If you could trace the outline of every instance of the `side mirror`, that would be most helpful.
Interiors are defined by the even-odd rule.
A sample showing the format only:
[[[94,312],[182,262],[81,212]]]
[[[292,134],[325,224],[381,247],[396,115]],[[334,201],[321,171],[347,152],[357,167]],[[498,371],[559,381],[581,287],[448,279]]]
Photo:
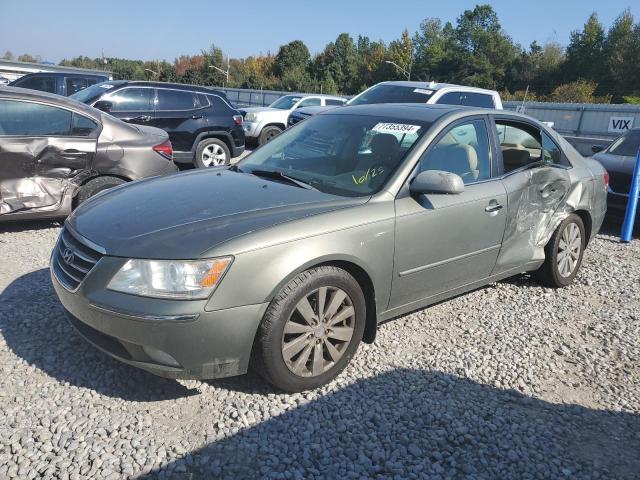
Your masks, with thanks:
[[[410,185],[410,190],[412,194],[426,194],[430,193],[437,194],[461,194],[464,190],[464,183],[462,179],[459,175],[445,171],[435,170],[428,170],[420,173],[414,178]]]
[[[604,145],[597,144],[599,145],[593,145],[591,149],[593,153],[597,153],[602,151],[606,148],[605,147]]]
[[[97,102],[96,102],[94,106],[97,109],[106,112],[110,112],[113,106],[113,103],[109,101],[101,100]]]

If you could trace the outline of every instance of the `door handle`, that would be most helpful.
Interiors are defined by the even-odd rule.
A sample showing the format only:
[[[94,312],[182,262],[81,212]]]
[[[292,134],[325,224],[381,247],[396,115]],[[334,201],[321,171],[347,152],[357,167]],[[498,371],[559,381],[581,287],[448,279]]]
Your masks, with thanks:
[[[191,119],[200,119],[204,117],[201,115],[193,115],[192,114]]]
[[[63,150],[62,153],[65,156],[75,157],[78,156],[82,156],[86,155],[86,152],[83,152],[76,149],[65,149],[67,150]]]
[[[486,207],[485,208],[485,212],[490,213],[496,212],[503,208],[503,205],[498,203],[494,201],[493,201]]]
[[[141,115],[143,116],[140,116],[129,119],[129,121],[136,121],[147,122],[151,120],[151,116],[145,115]]]

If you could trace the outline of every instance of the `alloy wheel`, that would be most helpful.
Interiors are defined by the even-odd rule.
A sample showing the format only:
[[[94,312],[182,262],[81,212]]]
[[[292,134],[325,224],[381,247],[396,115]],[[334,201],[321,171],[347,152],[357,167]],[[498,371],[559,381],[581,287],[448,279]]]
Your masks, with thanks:
[[[202,162],[205,167],[226,165],[226,155],[223,148],[219,145],[215,144],[210,144],[205,147],[202,152]]]
[[[289,370],[297,376],[308,377],[315,377],[331,369],[345,353],[353,337],[356,317],[356,313],[351,299],[346,292],[339,288],[333,287],[320,287],[307,295],[299,301],[285,324],[282,339],[282,356]]]
[[[580,229],[576,223],[569,223],[564,230],[561,237],[558,245],[557,260],[558,273],[563,277],[569,277],[574,271],[578,263],[581,254],[582,244]]]

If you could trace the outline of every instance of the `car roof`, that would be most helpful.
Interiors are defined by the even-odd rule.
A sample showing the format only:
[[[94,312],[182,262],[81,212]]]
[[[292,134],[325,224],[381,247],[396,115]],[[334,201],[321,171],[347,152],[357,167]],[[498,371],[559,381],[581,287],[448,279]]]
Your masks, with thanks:
[[[511,111],[454,105],[439,104],[393,103],[380,104],[347,105],[320,112],[318,115],[361,115],[376,116],[392,118],[400,118],[410,121],[416,121],[428,123],[432,123],[443,117],[455,114],[462,114],[459,116],[486,115],[491,114],[501,118],[511,118],[515,120],[521,119],[528,122],[532,122],[542,126],[539,121],[529,116]]]
[[[161,88],[168,88],[189,91],[194,91],[207,94],[214,94],[226,97],[225,93],[212,87],[197,85],[178,83],[147,81],[117,80],[106,82],[118,86],[130,85],[133,86],[143,86]]]
[[[385,81],[378,84],[402,86],[406,87],[427,89],[436,91],[448,88],[463,89],[466,91],[473,91],[496,94],[496,91],[487,89],[456,84],[434,82],[410,81]]]
[[[17,87],[7,86],[0,86],[0,98],[9,98],[13,99],[39,101],[73,109],[84,113],[97,119],[101,116],[99,111],[85,104],[72,99],[51,93]]]
[[[73,72],[33,72],[24,75],[20,77],[13,81],[14,82],[25,78],[36,77],[44,77],[42,76],[51,77],[51,76],[58,77],[71,77],[94,78],[108,78],[108,75],[99,73],[91,74],[93,73]]]

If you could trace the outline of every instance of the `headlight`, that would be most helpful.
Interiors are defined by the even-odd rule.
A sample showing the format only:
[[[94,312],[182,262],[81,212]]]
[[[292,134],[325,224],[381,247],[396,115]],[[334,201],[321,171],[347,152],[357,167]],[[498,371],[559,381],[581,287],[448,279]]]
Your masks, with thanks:
[[[218,258],[194,261],[172,260],[149,260],[131,259],[127,261],[108,283],[107,289],[141,296],[174,299],[205,299],[211,294],[232,263],[233,257],[222,257]]]
[[[257,114],[253,112],[250,112],[246,113],[244,120],[248,122],[255,122],[257,119]]]

